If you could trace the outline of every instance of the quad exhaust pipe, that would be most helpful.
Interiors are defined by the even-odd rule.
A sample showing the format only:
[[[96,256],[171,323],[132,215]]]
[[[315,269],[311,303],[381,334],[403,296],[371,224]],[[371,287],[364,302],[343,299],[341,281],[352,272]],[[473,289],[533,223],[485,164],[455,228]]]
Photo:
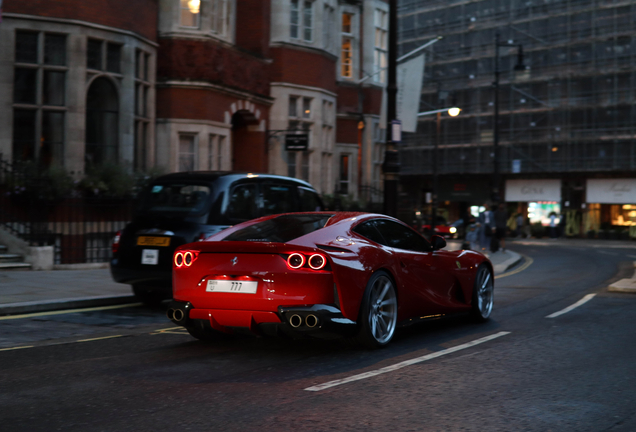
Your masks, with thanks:
[[[289,317],[289,323],[293,328],[297,328],[301,327],[304,323],[305,326],[309,328],[313,328],[317,326],[319,322],[319,320],[317,316],[313,314],[310,314],[305,317],[303,323],[303,317],[298,314],[294,314]]]

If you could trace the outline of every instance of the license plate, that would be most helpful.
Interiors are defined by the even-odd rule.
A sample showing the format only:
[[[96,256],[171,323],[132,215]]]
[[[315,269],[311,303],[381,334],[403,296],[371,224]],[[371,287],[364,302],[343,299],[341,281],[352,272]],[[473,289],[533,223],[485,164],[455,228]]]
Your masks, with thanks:
[[[158,263],[159,254],[159,250],[149,249],[146,249],[142,250],[142,256],[141,263],[147,265],[157,265]]]
[[[170,237],[164,237],[144,236],[140,236],[137,240],[137,245],[142,246],[148,246],[165,247],[169,246],[170,242]]]
[[[244,281],[222,280],[207,280],[206,292],[211,292],[241,293],[249,293],[253,294],[257,292],[258,281]]]

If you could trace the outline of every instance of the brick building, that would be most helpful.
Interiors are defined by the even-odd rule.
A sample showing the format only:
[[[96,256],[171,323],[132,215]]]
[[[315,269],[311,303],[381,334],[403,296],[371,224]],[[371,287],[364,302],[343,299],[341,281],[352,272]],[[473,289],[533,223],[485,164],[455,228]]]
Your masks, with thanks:
[[[80,178],[90,164],[117,163],[142,172],[156,166],[171,171],[220,169],[268,172],[307,179],[323,193],[338,192],[356,197],[380,188],[383,147],[380,113],[387,55],[388,5],[384,0],[97,0],[90,2],[75,0],[4,0],[0,32],[0,153],[6,161],[36,160],[41,167],[60,166]],[[310,134],[307,150],[286,151],[284,135],[303,132]]]

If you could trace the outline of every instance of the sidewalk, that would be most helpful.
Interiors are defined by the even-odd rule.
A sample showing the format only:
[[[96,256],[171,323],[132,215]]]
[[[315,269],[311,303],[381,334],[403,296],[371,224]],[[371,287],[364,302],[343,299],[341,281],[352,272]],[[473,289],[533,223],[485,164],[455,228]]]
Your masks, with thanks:
[[[19,270],[9,271],[0,271],[0,316],[68,309],[94,307],[139,302],[133,297],[130,285],[115,283],[112,279],[109,269],[86,269],[78,270],[24,271]],[[495,274],[503,273],[521,260],[521,255],[508,250],[489,255],[494,266]],[[461,241],[448,241],[447,250],[455,250],[461,248]]]

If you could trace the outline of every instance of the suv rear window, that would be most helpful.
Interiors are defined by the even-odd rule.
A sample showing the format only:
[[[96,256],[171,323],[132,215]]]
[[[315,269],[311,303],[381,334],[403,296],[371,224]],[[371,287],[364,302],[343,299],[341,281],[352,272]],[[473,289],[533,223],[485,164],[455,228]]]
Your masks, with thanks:
[[[295,214],[293,215],[284,215],[251,225],[235,232],[223,239],[225,241],[248,241],[279,242],[284,243],[308,234],[324,227],[333,214]]]
[[[197,214],[206,209],[206,205],[211,193],[210,187],[206,185],[196,184],[171,184],[158,184],[152,185],[143,196],[138,210],[143,213],[147,212],[152,213],[162,213],[164,212],[183,215]]]

